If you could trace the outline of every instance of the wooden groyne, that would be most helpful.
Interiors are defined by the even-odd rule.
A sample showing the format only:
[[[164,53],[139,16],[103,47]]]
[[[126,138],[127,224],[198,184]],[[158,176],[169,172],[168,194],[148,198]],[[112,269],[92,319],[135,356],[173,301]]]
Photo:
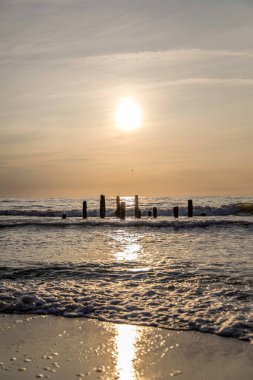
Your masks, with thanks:
[[[173,212],[174,218],[178,218],[179,212],[179,208],[180,207],[177,206],[173,207]]]
[[[105,195],[101,195],[100,198],[100,218],[105,218],[106,216],[106,206]]]
[[[124,202],[120,202],[120,219],[123,220],[125,219],[126,213],[126,203]]]
[[[87,219],[87,201],[83,201],[83,208],[82,213],[83,219]]]
[[[116,196],[116,207],[115,216],[123,221],[126,217],[126,201],[121,201],[120,196]],[[105,195],[100,195],[100,204],[99,215],[101,219],[106,218],[106,199]],[[141,219],[142,214],[139,203],[139,196],[135,194],[134,199],[134,215],[136,219]],[[190,199],[188,199],[187,214],[190,219],[194,214],[193,201]],[[158,208],[154,206],[151,211],[149,210],[145,216],[156,218],[158,217]],[[85,200],[83,201],[82,216],[83,220],[88,218],[87,201]],[[174,206],[172,210],[174,218],[179,218],[179,206]],[[67,217],[66,213],[62,214],[62,219],[66,219]]]
[[[191,199],[189,200],[188,201],[188,217],[193,217],[193,203]]]
[[[135,218],[136,218],[140,219],[141,217],[141,212],[139,208],[139,199],[138,195],[135,195]]]
[[[121,209],[120,202],[120,198],[118,195],[116,198],[116,209],[115,214],[118,219],[120,216],[120,207]]]

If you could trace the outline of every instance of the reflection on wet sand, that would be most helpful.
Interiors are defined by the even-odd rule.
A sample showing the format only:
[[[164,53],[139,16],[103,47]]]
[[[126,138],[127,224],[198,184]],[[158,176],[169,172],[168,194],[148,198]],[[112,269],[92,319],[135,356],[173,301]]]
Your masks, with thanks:
[[[115,339],[117,363],[116,364],[117,378],[120,380],[136,380],[136,375],[134,367],[134,361],[136,357],[136,340],[138,333],[136,326],[124,325],[115,325],[116,331]],[[124,230],[118,230],[113,237],[114,241],[118,242],[120,247],[115,253],[116,260],[123,261],[133,261],[138,259],[142,251],[142,247],[139,243],[139,239],[135,235]]]
[[[138,333],[136,326],[123,325],[116,326],[116,334],[115,339],[117,354],[117,361],[116,365],[117,375],[119,380],[132,380],[136,379],[134,365],[133,363],[135,359],[136,355],[136,340]]]

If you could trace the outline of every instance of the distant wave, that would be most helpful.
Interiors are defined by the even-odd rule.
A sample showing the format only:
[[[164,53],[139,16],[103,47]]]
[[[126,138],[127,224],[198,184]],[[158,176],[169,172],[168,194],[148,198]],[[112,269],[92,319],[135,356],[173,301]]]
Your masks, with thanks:
[[[253,203],[233,203],[235,204],[223,205],[221,207],[201,206],[194,206],[194,216],[221,216],[244,215],[253,215]],[[60,210],[46,209],[42,210],[37,208],[43,207],[38,205],[36,209],[6,209],[0,210],[0,216],[16,216],[39,217],[60,217],[64,212],[69,217],[81,217],[83,212],[79,209],[63,210],[65,209]],[[162,209],[158,209],[158,216],[173,216],[173,209],[160,208]],[[88,217],[99,217],[99,209],[92,209],[88,211]],[[187,216],[187,207],[179,207],[179,216]],[[106,212],[108,217],[115,217],[115,208],[108,208]],[[141,210],[143,216],[147,216],[149,211],[152,209],[144,206]],[[131,209],[126,211],[128,217],[134,216],[134,211],[135,210]]]

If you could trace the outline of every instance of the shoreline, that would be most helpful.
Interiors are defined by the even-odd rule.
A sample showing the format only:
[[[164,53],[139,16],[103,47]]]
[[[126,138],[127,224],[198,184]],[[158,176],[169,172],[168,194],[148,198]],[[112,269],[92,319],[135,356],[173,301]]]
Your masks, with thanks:
[[[55,316],[45,316],[26,314],[0,314],[0,379],[9,380],[48,378],[58,380],[63,379],[118,379],[122,380],[145,379],[163,379],[177,376],[181,379],[196,380],[227,379],[234,380],[238,379],[251,380],[253,372],[253,344],[233,338],[229,338],[195,331],[180,331],[136,325],[118,324],[87,318],[67,318]]]

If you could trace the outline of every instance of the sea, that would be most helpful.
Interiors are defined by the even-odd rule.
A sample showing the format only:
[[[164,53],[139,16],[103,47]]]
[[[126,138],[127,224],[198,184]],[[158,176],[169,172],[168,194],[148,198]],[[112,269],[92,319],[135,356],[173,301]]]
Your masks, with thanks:
[[[121,220],[115,217],[116,202],[115,197],[106,197],[106,218],[99,218],[99,197],[90,199],[26,199],[0,198],[0,313],[33,314],[62,316],[70,318],[83,317],[118,323],[153,326],[169,329],[184,330],[193,330],[246,340],[253,343],[253,197],[193,197],[194,217],[187,217],[187,197],[138,197],[142,218],[136,220],[134,216],[134,197],[129,196],[120,198],[126,203],[126,220]],[[82,203],[87,200],[88,218],[82,219]],[[148,213],[156,206],[159,215],[155,219]],[[179,217],[174,219],[173,210],[175,206],[179,206]],[[61,219],[64,213],[67,219]]]

